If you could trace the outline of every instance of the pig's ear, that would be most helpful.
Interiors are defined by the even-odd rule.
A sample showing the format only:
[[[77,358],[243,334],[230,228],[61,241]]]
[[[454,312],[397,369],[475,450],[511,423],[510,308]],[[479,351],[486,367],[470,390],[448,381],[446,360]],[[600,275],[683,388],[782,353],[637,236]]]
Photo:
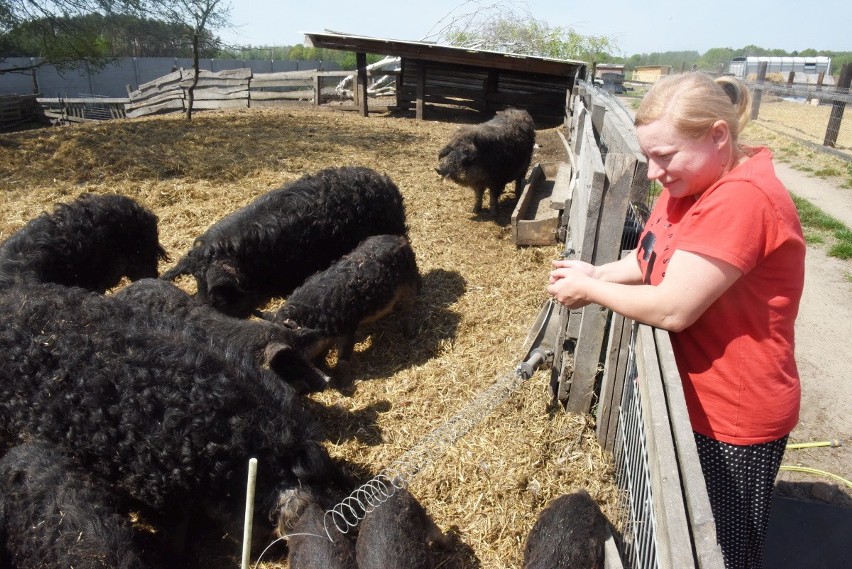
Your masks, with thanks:
[[[239,270],[233,265],[225,261],[221,261],[217,260],[210,264],[205,274],[207,295],[210,297],[217,297],[222,299],[229,303],[234,302],[239,296],[241,291],[240,282],[242,276]]]
[[[285,343],[275,342],[266,346],[264,353],[264,363],[283,380],[291,385],[297,393],[302,394],[312,392],[321,391],[327,387],[330,381],[330,377],[317,367],[307,360],[302,352]]]

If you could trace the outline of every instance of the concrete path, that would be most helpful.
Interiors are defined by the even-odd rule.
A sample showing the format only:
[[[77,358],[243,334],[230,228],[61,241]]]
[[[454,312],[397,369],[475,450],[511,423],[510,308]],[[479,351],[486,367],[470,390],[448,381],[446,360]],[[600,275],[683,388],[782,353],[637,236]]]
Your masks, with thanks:
[[[782,163],[775,161],[776,174],[792,194],[805,199],[826,213],[843,222],[848,228],[852,229],[852,188],[840,188],[822,179],[811,177]]]

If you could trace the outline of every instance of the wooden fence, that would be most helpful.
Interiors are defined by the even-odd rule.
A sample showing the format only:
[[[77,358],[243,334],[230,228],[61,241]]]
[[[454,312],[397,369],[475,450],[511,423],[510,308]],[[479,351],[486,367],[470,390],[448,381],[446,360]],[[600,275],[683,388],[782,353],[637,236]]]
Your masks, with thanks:
[[[42,108],[43,113],[47,119],[59,124],[78,123],[122,118],[126,117],[126,106],[130,100],[126,98],[85,97],[75,98],[43,98],[39,97],[38,102]]]
[[[852,100],[849,90],[852,79],[852,64],[843,64],[836,85],[833,89],[824,88],[820,85],[802,87],[793,83],[794,74],[790,73],[790,79],[786,85],[778,85],[766,82],[767,62],[761,62],[758,69],[756,82],[749,86],[754,92],[751,116],[752,120],[758,118],[763,92],[768,92],[783,96],[792,96],[805,98],[831,101],[832,109],[822,146],[835,147],[846,104]]]
[[[193,94],[193,110],[274,107],[297,101],[312,102],[319,105],[331,96],[327,87],[329,80],[339,81],[355,72],[319,72],[311,70],[271,73],[254,73],[248,68],[214,72],[201,70]],[[131,118],[159,113],[187,111],[188,92],[193,80],[194,70],[179,69],[155,80],[141,85],[135,91],[128,90],[129,101],[126,106],[127,116]],[[374,72],[367,76],[385,76],[388,72]]]
[[[44,121],[45,118],[39,106],[36,95],[5,95],[0,97],[0,132],[12,129],[20,125],[27,123]]]
[[[623,496],[621,554],[627,568],[720,569],[725,565],[715,536],[715,528],[668,332],[636,323],[593,304],[575,312],[558,305],[553,311],[558,320],[551,383],[555,393],[568,410],[596,414],[598,441],[615,456],[616,480]],[[612,95],[582,81],[568,94],[564,141],[571,170],[569,201],[563,221],[566,237],[565,256],[599,264],[618,259],[624,251],[623,238],[631,234],[631,212],[646,211],[650,203],[647,163],[639,150],[630,115]]]

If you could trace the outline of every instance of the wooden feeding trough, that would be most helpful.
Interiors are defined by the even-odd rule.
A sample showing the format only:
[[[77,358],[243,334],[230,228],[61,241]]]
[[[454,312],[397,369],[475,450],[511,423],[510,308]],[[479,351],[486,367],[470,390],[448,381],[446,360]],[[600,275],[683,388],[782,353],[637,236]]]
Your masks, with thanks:
[[[570,163],[561,162],[538,163],[534,166],[511,217],[512,234],[516,245],[551,245],[564,240],[563,213],[567,208],[570,198],[572,172]]]

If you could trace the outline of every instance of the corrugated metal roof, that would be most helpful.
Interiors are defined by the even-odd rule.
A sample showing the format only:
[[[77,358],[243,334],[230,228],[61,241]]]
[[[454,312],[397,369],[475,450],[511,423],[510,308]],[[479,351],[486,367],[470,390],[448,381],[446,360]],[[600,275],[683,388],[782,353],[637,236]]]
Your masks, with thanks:
[[[585,62],[577,60],[565,60],[553,58],[494,51],[472,49],[429,42],[380,38],[327,31],[323,32],[304,32],[307,44],[314,47],[405,57],[409,58],[494,68],[543,73],[555,75],[575,75],[578,68],[587,66]]]

